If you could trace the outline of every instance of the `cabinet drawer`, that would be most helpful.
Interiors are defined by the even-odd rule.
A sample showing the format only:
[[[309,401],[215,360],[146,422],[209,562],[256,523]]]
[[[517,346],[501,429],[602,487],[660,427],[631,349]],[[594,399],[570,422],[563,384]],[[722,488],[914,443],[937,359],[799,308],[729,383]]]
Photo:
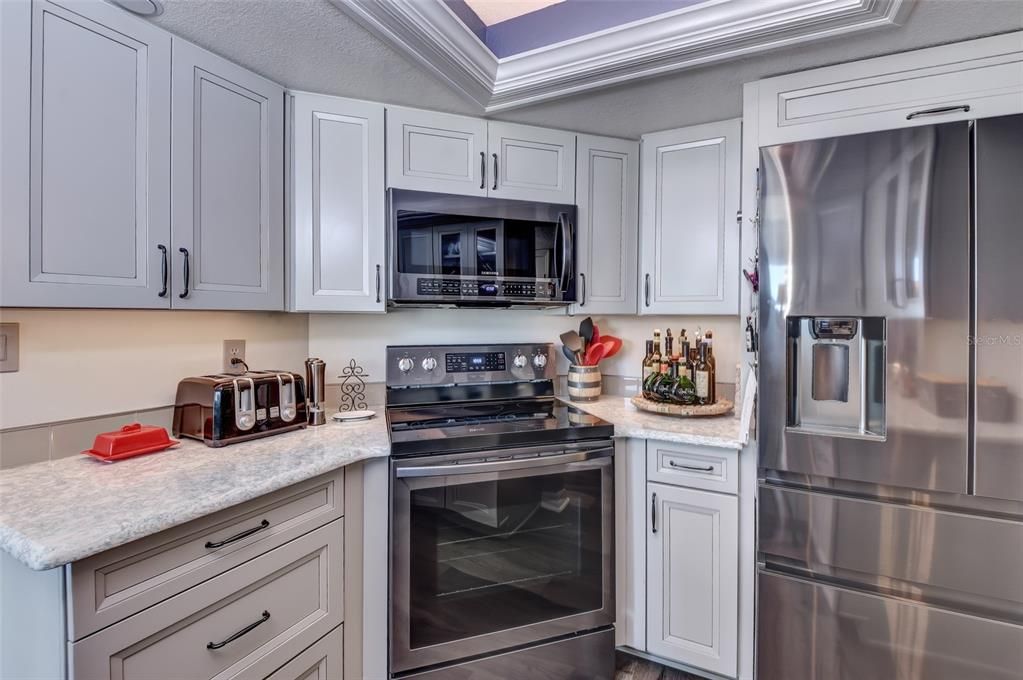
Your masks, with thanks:
[[[265,680],[343,680],[343,626],[339,626],[272,674]]]
[[[733,494],[738,494],[738,451],[694,446],[655,441],[647,441],[647,472],[648,480],[662,483]]]
[[[76,640],[173,596],[343,515],[344,474],[342,470],[279,491],[69,565],[68,638]]]
[[[337,520],[78,642],[70,644],[70,677],[82,680],[130,680],[168,677],[168,669],[173,669],[171,676],[192,679],[264,678],[275,670],[281,659],[292,658],[343,621],[343,520]]]

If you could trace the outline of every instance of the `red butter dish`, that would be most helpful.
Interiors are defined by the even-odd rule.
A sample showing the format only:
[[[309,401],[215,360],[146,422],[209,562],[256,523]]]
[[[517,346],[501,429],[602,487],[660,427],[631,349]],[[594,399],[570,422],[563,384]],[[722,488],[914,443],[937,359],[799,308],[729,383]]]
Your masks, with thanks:
[[[165,450],[181,442],[171,439],[166,429],[162,427],[133,423],[124,426],[118,431],[98,434],[95,438],[93,449],[81,452],[104,461],[114,461]]]

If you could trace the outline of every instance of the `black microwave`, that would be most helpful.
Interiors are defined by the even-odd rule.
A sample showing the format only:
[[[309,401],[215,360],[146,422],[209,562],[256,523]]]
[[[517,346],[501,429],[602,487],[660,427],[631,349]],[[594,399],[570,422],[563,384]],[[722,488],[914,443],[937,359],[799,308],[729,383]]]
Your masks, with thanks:
[[[388,196],[390,228],[389,249],[390,275],[388,301],[391,306],[506,307],[517,306],[552,307],[575,303],[574,263],[576,206],[390,189]]]

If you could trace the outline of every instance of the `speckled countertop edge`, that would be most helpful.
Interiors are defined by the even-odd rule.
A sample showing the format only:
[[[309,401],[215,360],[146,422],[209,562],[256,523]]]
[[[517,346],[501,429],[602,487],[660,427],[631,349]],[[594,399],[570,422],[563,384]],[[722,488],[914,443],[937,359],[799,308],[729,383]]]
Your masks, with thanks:
[[[740,419],[734,415],[712,417],[686,418],[650,413],[637,409],[628,397],[612,396],[602,396],[595,402],[572,402],[566,397],[560,398],[564,403],[614,424],[616,437],[639,438],[739,450],[744,448]]]
[[[390,441],[382,409],[374,419],[358,423],[336,423],[217,448],[187,439],[174,449],[108,464],[82,455],[0,471],[0,548],[34,570],[44,570],[70,563],[366,459],[390,456]]]

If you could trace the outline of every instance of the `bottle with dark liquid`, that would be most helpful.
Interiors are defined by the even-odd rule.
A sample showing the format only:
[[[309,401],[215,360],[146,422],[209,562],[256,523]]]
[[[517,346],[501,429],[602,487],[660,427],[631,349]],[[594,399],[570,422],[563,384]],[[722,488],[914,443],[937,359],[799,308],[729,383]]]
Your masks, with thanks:
[[[716,399],[716,394],[713,371],[707,361],[706,354],[706,344],[701,344],[698,358],[695,368],[695,383],[698,402],[705,405],[715,403]]]
[[[653,340],[646,340],[646,353],[642,363],[642,369],[641,376],[644,383],[649,376],[653,371],[653,360],[654,344]]]
[[[711,330],[708,330],[704,337],[704,342],[707,347],[707,361],[716,373],[716,360],[713,353],[713,334]]]
[[[664,351],[662,353],[661,357],[660,372],[666,375],[669,371],[673,348],[673,338],[669,327],[666,331]]]

